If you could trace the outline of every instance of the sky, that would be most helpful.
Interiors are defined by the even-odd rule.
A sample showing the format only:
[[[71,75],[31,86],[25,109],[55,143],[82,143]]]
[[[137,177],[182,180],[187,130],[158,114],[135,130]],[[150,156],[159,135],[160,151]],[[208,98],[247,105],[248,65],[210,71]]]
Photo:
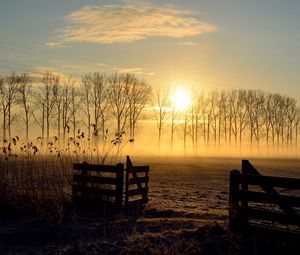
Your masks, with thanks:
[[[37,74],[46,70],[56,71],[79,78],[86,72],[132,72],[154,86],[183,86],[201,89],[241,89],[261,89],[268,92],[277,92],[300,100],[300,1],[296,0],[178,0],[148,1],[95,0],[1,0],[0,11],[0,75],[7,75],[14,70],[18,72],[30,71]]]

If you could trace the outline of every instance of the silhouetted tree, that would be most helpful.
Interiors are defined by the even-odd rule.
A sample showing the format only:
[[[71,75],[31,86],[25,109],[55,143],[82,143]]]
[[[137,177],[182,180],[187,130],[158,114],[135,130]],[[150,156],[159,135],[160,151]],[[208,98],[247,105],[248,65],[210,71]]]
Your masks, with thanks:
[[[16,73],[14,72],[9,76],[5,77],[5,79],[0,82],[0,93],[2,109],[3,125],[3,139],[7,139],[7,133],[6,133],[8,130],[8,137],[10,141],[11,139],[11,129],[13,121],[15,121],[17,117],[16,113],[13,112],[13,107],[15,106],[17,99],[17,95],[18,89],[19,79]]]
[[[93,113],[93,118],[94,122],[93,125],[93,133],[96,138],[98,136],[100,131],[101,131],[101,135],[103,140],[105,139],[105,135],[106,123],[109,117],[109,111],[107,111],[108,105],[108,84],[107,79],[104,74],[96,73],[92,73],[94,74],[87,74],[84,79],[88,79],[91,87],[90,95],[90,99],[91,109]]]
[[[81,94],[82,100],[84,107],[83,111],[87,119],[86,125],[88,133],[87,132],[88,137],[87,138],[90,144],[91,136],[91,99],[92,81],[87,73],[86,75],[82,77],[82,92]],[[75,135],[75,131],[74,129],[74,133]]]
[[[129,116],[129,95],[130,87],[134,80],[134,75],[130,74],[118,74],[116,73],[109,78],[108,95],[110,106],[110,108],[115,119],[117,125],[116,130],[116,136],[120,139],[125,131],[125,127],[127,123]]]
[[[151,94],[151,88],[146,82],[138,80],[135,76],[134,78],[133,76],[131,84],[129,87],[128,97],[129,109],[129,119],[130,137],[131,139],[135,139],[135,137],[136,125],[141,115],[142,111],[145,107],[149,100],[149,98]]]
[[[29,141],[29,123],[33,113],[32,102],[31,97],[32,99],[32,80],[29,75],[24,73],[19,76],[19,91],[20,97],[19,102],[22,107],[24,111],[24,116],[20,118],[22,118],[25,124],[25,131],[26,143],[30,142]]]
[[[70,108],[71,114],[70,112],[73,135],[73,138],[77,137],[76,136],[77,120],[78,119],[77,116],[79,113],[82,103],[81,97],[77,87],[76,88],[74,84],[73,85],[71,88],[70,95]]]
[[[63,133],[62,135],[63,145],[64,148],[66,140],[66,135],[71,133],[70,132],[72,123],[73,115],[73,111],[77,112],[78,108],[77,106],[73,108],[74,99],[73,96],[74,93],[77,94],[75,91],[75,80],[71,77],[67,78],[63,82],[61,90],[61,103],[62,127]],[[73,139],[75,136],[75,131],[73,126]]]
[[[43,122],[46,129],[46,141],[47,145],[49,143],[50,131],[51,125],[54,118],[54,108],[57,101],[57,89],[59,85],[60,78],[58,75],[54,75],[51,71],[46,71],[43,76],[42,80],[42,84],[39,88],[38,99],[38,104],[43,108],[42,112],[43,110],[42,116],[46,119],[41,122],[42,124]]]
[[[156,123],[158,130],[158,138],[159,148],[160,150],[161,142],[162,132],[165,127],[165,123],[167,114],[166,106],[167,108],[169,105],[169,90],[165,87],[160,87],[160,88],[156,90],[153,96],[153,101],[152,103],[155,115]]]

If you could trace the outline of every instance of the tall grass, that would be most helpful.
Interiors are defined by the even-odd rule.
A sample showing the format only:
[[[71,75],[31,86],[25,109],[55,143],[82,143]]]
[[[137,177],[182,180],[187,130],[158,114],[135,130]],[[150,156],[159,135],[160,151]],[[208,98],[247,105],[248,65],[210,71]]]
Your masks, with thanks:
[[[127,143],[122,143],[122,136],[117,135],[111,141],[102,143],[100,146],[95,143],[86,140],[83,135],[75,139],[70,137],[65,146],[59,145],[56,137],[53,137],[46,147],[42,142],[40,138],[36,139],[35,143],[31,142],[26,144],[19,142],[19,137],[13,137],[11,141],[4,140],[0,155],[0,214],[7,216],[28,214],[33,215],[52,224],[56,224],[61,223],[66,212],[72,203],[72,184],[73,164],[85,162],[99,164],[116,164],[120,157],[123,149]]]

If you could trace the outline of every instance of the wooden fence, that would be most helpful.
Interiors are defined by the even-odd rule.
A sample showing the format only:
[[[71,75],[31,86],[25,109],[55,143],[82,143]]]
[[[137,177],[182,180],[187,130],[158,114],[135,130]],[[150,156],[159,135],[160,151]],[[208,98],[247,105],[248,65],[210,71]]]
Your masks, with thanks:
[[[124,204],[125,209],[131,208],[135,205],[142,206],[148,202],[148,198],[149,166],[133,166],[129,157],[127,157],[126,168],[125,170],[123,164],[111,165],[97,165],[85,163],[73,165],[74,172],[73,177],[73,185],[72,189],[73,193],[73,202],[78,206],[84,208],[88,206],[105,208],[104,209],[109,213],[121,212]]]
[[[247,231],[248,227],[262,229],[271,229],[278,232],[286,232],[299,234],[300,226],[300,216],[299,212],[300,202],[299,192],[300,188],[300,179],[268,176],[263,176],[251,165],[249,161],[244,160],[242,163],[242,173],[237,170],[232,170],[230,173],[230,183],[229,205],[230,226],[233,231]],[[296,195],[289,195],[280,193],[279,189],[296,193],[299,193]]]
[[[149,178],[149,166],[133,166],[131,161],[129,157],[127,156],[126,166],[125,199],[125,207],[126,209],[133,208],[139,208],[143,205],[147,203],[148,203],[148,194],[149,190],[148,186]]]

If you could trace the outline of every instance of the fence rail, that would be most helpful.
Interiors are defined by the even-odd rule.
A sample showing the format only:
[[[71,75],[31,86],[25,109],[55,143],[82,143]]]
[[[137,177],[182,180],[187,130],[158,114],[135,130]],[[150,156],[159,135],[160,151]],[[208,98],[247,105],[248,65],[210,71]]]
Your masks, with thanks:
[[[93,164],[84,163],[80,164],[73,164],[73,170],[82,170],[98,172],[104,172],[113,173],[117,173],[118,169],[118,165],[99,165]]]

